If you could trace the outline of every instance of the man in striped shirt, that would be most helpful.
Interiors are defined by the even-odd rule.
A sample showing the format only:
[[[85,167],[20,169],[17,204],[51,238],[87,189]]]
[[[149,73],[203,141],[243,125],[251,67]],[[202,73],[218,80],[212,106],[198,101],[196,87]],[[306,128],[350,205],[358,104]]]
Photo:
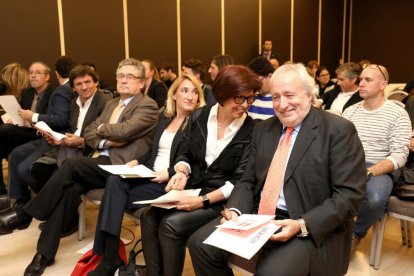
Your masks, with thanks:
[[[384,98],[384,90],[388,83],[389,75],[387,70],[384,66],[378,65],[368,65],[360,75],[359,92],[364,101],[353,105],[344,111],[343,116],[354,123],[363,145],[366,157],[367,175],[367,185],[365,199],[358,213],[354,228],[354,235],[352,243],[351,254],[355,252],[356,248],[360,242],[365,236],[370,226],[382,216],[384,212],[393,187],[393,183],[390,173],[395,170],[400,168],[405,164],[409,151],[409,146],[411,135],[411,125],[409,117],[405,110],[393,102]]]

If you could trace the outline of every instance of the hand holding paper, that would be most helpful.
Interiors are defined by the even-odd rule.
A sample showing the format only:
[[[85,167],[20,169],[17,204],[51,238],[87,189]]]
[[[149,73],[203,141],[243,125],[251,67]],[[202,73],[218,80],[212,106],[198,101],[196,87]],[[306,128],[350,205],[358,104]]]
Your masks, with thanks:
[[[182,190],[180,191],[176,190],[172,190],[166,194],[157,198],[158,199],[150,200],[139,201],[133,202],[136,204],[150,204],[157,207],[169,209],[174,208],[176,207],[176,203],[183,199],[187,197],[193,197],[198,196],[201,190],[202,189],[192,189],[188,190]]]
[[[35,123],[34,127],[42,132],[44,132],[48,134],[53,137],[56,141],[58,141],[62,140],[65,136],[65,135],[54,131],[44,122],[42,121]]]
[[[237,221],[230,220],[223,224],[218,226],[216,230],[203,242],[205,243],[220,248],[247,259],[249,259],[257,253],[260,249],[269,239],[272,234],[281,226],[277,226],[272,219],[275,216],[259,215],[243,215],[238,217]]]
[[[150,178],[154,177],[154,172],[148,168],[143,165],[139,165],[131,167],[132,166],[126,165],[99,165],[100,168],[109,172],[116,175],[120,175],[123,178]]]

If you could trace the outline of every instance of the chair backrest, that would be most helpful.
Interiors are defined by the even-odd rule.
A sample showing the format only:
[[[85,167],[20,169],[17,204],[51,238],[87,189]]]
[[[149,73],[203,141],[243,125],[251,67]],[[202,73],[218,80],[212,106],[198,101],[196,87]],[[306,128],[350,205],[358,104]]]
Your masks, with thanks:
[[[404,91],[400,90],[394,90],[396,91],[392,91],[388,96],[387,99],[391,100],[395,100],[401,102],[407,97],[408,97],[408,93]]]

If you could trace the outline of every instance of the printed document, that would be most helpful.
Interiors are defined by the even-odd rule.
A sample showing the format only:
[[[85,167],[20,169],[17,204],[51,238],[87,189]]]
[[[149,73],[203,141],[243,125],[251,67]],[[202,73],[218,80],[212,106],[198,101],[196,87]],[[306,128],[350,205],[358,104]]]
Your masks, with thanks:
[[[125,178],[151,178],[155,177],[154,172],[145,166],[143,165],[138,165],[131,167],[127,165],[99,165],[99,167],[115,175],[120,175],[120,177]]]
[[[275,224],[272,220],[275,216],[263,215],[258,215],[244,214],[237,218],[237,221],[228,221],[218,226],[216,230],[203,242],[205,243],[220,248],[247,259],[251,259],[269,239],[273,233],[281,227]]]
[[[175,208],[176,206],[176,202],[177,202],[189,196],[198,196],[201,190],[202,189],[190,189],[188,190],[171,190],[167,193],[166,194],[159,197],[157,199],[151,200],[137,201],[133,203],[138,204],[150,204],[153,206],[168,209]]]
[[[35,128],[52,136],[52,137],[55,141],[59,141],[66,137],[64,134],[53,131],[45,122],[41,121],[38,121],[34,126]]]
[[[14,95],[2,95],[4,96],[0,96],[0,106],[4,109],[8,116],[7,118],[12,120],[12,124],[20,126],[24,126],[24,120],[19,116],[18,112],[21,108],[19,103]]]

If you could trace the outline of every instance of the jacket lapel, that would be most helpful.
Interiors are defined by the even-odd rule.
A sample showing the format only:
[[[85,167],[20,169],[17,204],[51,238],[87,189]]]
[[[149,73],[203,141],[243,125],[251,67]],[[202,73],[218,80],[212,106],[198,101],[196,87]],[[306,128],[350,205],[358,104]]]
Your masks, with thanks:
[[[317,120],[317,113],[315,109],[311,108],[308,115],[305,119],[302,124],[294,145],[286,168],[285,177],[285,184],[292,175],[300,161],[310,147],[314,140],[316,136],[316,131],[318,123]]]

